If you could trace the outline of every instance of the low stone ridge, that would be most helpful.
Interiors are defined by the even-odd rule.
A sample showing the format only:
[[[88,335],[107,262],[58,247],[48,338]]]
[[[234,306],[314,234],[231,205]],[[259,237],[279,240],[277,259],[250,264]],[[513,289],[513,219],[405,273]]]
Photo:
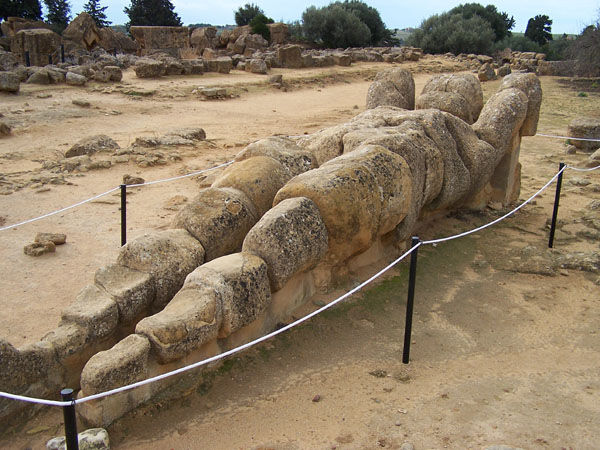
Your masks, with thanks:
[[[15,93],[19,91],[20,87],[20,80],[19,76],[15,73],[6,71],[0,71],[0,91],[4,92],[8,92]]]
[[[541,98],[538,79],[528,74],[509,74],[502,88],[486,103],[472,127],[457,115],[435,109],[413,110],[381,105],[363,112],[346,123],[302,137],[271,137],[246,147],[214,184],[229,186],[205,188],[179,211],[171,229],[142,236],[123,246],[115,263],[98,270],[93,284],[81,290],[74,303],[63,311],[61,324],[38,343],[19,349],[0,342],[0,380],[14,391],[43,395],[66,381],[75,386],[85,362],[81,396],[135,380],[146,370],[148,376],[185,365],[186,361],[216,354],[271,331],[318,289],[327,290],[350,268],[384,250],[395,254],[405,249],[406,241],[420,221],[464,205],[480,208],[493,201],[502,207],[517,198],[520,185],[519,151],[521,136],[535,132]],[[89,421],[106,424],[149,399],[166,385],[161,383],[121,397],[98,400],[81,405],[80,413]],[[390,82],[389,90],[398,91],[397,84],[414,99],[414,85],[404,72],[395,70],[379,77]],[[577,255],[559,264],[597,273],[599,265],[596,256]],[[478,92],[470,80],[433,81],[450,87],[452,92]],[[135,335],[115,346],[117,339],[135,329]],[[471,116],[477,109],[477,99],[468,99]],[[361,52],[365,58],[376,58],[377,53]],[[17,406],[7,406],[2,414],[13,412]],[[192,131],[185,139],[204,135]]]
[[[577,117],[571,121],[568,127],[568,135],[575,138],[594,139],[598,141],[586,141],[573,139],[570,143],[577,148],[584,151],[591,152],[600,147],[600,119],[589,117]]]

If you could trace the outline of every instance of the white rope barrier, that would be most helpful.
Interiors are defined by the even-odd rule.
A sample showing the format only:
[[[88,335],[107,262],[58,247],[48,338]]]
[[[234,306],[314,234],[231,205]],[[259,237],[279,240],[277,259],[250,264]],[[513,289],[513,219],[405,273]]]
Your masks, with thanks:
[[[247,349],[278,335],[307,321],[313,317],[338,304],[363,288],[386,272],[408,256],[421,245],[432,245],[466,236],[487,228],[505,219],[521,209],[551,185],[567,168],[587,171],[600,169],[600,166],[588,169],[579,169],[569,166],[565,166],[554,175],[546,184],[524,202],[508,213],[489,223],[468,231],[455,235],[443,238],[419,242],[385,267],[365,281],[351,290],[326,305],[291,323],[279,329],[233,349],[181,368],[128,385],[68,402],[47,400],[1,392],[0,397],[44,405],[63,407],[86,402],[106,397],[139,387],[162,380],[217,361]]]
[[[35,218],[30,219],[14,224],[2,227],[0,227],[0,232],[37,221],[46,218],[53,216],[95,200],[107,195],[120,189],[120,185],[110,190],[103,193],[56,211],[51,212]],[[234,161],[232,160],[216,166],[180,176],[137,184],[126,185],[128,187],[139,187],[168,182],[195,176],[204,173],[231,165]]]
[[[77,203],[66,207],[56,211],[48,213],[38,217],[26,220],[22,222],[6,226],[0,228],[0,231],[4,231],[10,229],[33,222],[56,215],[71,209],[82,205],[107,195],[119,189],[119,186],[112,189],[103,193]]]
[[[590,168],[579,168],[567,165],[566,167],[575,171],[582,172],[588,172],[600,169],[600,165]]]
[[[149,384],[211,363],[245,350],[295,327],[328,309],[338,304],[352,295],[359,291],[365,286],[378,278],[405,258],[422,244],[418,243],[385,267],[365,281],[351,290],[326,305],[291,323],[281,328],[238,347],[184,367],[150,378],[132,384],[67,402],[46,400],[0,392],[0,397],[3,397],[33,403],[62,407],[74,404],[79,404],[109,396]]]
[[[596,138],[581,138],[564,136],[550,135],[538,133],[534,136],[538,136],[552,138],[570,140],[584,141],[595,142],[600,142],[600,139]]]
[[[227,162],[210,168],[187,174],[170,178],[148,182],[137,184],[130,184],[126,187],[135,187],[148,186],[161,183],[169,182],[186,178],[191,177],[214,170],[221,168],[226,167],[233,164],[234,160],[232,160]]]
[[[491,222],[471,230],[455,235],[437,239],[421,242],[424,244],[431,244],[435,245],[439,243],[452,240],[466,236],[477,232],[487,228],[505,219],[521,209],[551,185],[567,167],[565,166],[550,179],[545,185],[529,198],[521,204],[511,211],[500,217]]]

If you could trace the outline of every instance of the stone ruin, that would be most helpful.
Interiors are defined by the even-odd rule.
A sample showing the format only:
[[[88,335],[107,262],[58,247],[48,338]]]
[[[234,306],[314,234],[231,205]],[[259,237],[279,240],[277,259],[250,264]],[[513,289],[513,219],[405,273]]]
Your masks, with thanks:
[[[273,136],[250,144],[237,155],[234,162],[177,214],[171,229],[142,235],[123,246],[116,261],[95,271],[94,282],[84,288],[64,311],[59,325],[38,342],[18,348],[0,340],[0,390],[36,397],[54,397],[63,386],[80,387],[79,397],[102,392],[178,368],[235,347],[274,329],[315,293],[328,291],[352,270],[403,251],[416,228],[455,208],[483,208],[489,201],[512,202],[518,198],[520,183],[519,149],[522,136],[535,135],[542,95],[539,79],[533,74],[513,74],[505,77],[498,91],[483,105],[479,81],[472,75],[444,75],[432,78],[415,102],[413,75],[399,67],[379,73],[368,94],[369,109],[345,123],[304,136]],[[86,422],[104,427],[178,381],[174,378],[79,405],[78,412]],[[23,403],[0,399],[0,419],[4,421],[31,412],[32,408]]]

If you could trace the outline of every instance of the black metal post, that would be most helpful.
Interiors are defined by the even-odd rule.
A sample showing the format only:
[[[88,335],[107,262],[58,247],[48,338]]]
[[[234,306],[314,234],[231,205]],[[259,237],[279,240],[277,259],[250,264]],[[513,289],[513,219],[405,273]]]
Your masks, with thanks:
[[[563,172],[560,172],[559,177],[558,175],[557,181],[553,213],[551,224],[550,234],[549,239],[549,248],[553,248],[553,245],[558,213],[562,182]],[[559,166],[559,170],[561,170],[565,167],[565,163],[560,162]]]
[[[52,55],[50,53],[48,56],[48,64],[50,65],[54,64],[53,63]]]
[[[127,243],[126,234],[126,195],[127,197],[126,188],[126,184],[120,184],[121,192],[121,244],[122,246]]]
[[[409,275],[409,282],[406,313],[405,329],[403,355],[402,361],[405,365],[409,363],[410,346],[411,342],[412,326],[412,322],[416,276],[418,250],[419,246],[412,251],[411,255]],[[412,237],[411,247],[416,246],[421,240],[417,237]]]
[[[25,62],[27,67],[30,67],[31,63],[30,65],[30,56],[29,51],[25,51]]]
[[[75,409],[75,405],[73,402],[71,405],[63,407],[63,411],[65,431],[65,441],[67,450],[78,450],[78,438]],[[61,390],[61,396],[63,401],[73,401],[73,389],[66,388],[66,389]]]
[[[64,44],[61,44],[60,50],[61,52],[61,62],[64,63],[65,61],[65,51]]]

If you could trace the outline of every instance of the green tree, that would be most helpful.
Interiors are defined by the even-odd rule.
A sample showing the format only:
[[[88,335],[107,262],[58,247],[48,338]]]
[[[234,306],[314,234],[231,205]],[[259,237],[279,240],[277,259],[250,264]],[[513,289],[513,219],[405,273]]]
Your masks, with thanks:
[[[270,30],[268,24],[274,23],[273,19],[268,17],[261,13],[257,15],[251,20],[249,24],[253,34],[259,34],[268,41],[270,40]]]
[[[106,20],[107,18],[105,11],[108,6],[100,7],[99,0],[89,0],[83,7],[84,11],[90,15],[94,20],[97,26],[101,28],[109,26],[111,22]]]
[[[525,33],[525,37],[526,37],[542,46],[547,42],[553,39],[551,31],[552,20],[546,15],[537,15],[534,17],[529,19]]]
[[[469,19],[474,16],[478,16],[488,22],[494,32],[494,36],[493,41],[496,42],[505,38],[511,35],[511,29],[515,26],[515,21],[513,17],[509,17],[506,12],[499,12],[494,4],[485,6],[477,3],[464,3],[450,10],[448,14],[461,14],[465,19]]]
[[[320,9],[313,6],[306,9],[302,16],[304,33],[308,40],[328,48],[353,47],[357,47],[369,45],[371,41],[371,33],[367,25],[360,20],[356,15],[337,4],[331,4]]]
[[[70,16],[71,9],[68,0],[44,0],[47,10],[46,20],[51,26],[54,31],[60,34],[67,27],[71,17]]]
[[[174,6],[170,0],[131,0],[130,6],[124,8],[124,12],[128,15],[130,21],[125,24],[129,31],[130,26],[181,26],[182,24],[180,17],[174,10]]]
[[[264,11],[257,5],[248,3],[241,7],[235,12],[234,17],[235,21],[238,26],[242,26],[249,25],[252,20],[257,16],[262,14],[264,17]]]
[[[0,3],[0,18],[6,21],[8,17],[19,17],[34,20],[42,20],[42,9],[39,0],[2,0]]]
[[[350,12],[356,15],[369,29],[371,36],[370,44],[373,45],[383,44],[385,41],[390,39],[392,34],[388,31],[383,22],[378,11],[374,8],[359,0],[346,0],[343,2],[336,2],[332,5],[337,5]]]
[[[460,14],[445,13],[432,16],[422,22],[421,26],[412,33],[406,42],[410,45],[422,48],[426,53],[442,53],[451,52],[456,54],[467,53],[491,54],[493,42],[495,35],[494,31],[488,22],[478,15],[467,18]]]

